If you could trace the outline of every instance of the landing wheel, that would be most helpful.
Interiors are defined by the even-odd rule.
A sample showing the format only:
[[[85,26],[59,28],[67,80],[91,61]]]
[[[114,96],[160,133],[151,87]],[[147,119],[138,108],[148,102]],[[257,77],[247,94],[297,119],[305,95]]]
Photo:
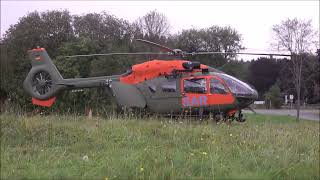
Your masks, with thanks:
[[[214,119],[217,124],[224,123],[225,123],[229,124],[230,122],[230,121],[225,113],[220,112],[220,113],[214,115]]]
[[[235,119],[239,122],[245,122],[246,120],[244,117],[243,112],[242,114],[241,110],[239,110],[239,113],[237,118]]]
[[[203,114],[203,108],[200,108],[199,111],[199,115],[200,121],[202,121],[204,117]]]
[[[232,122],[238,119],[234,116],[236,115],[234,114],[230,116],[229,117],[229,118],[231,121]]]

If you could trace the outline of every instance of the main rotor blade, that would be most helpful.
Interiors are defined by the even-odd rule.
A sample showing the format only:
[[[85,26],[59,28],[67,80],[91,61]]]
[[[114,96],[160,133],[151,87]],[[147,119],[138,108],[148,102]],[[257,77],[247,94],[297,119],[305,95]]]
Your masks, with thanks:
[[[157,43],[146,40],[140,39],[134,39],[134,40],[142,42],[147,44],[150,45],[150,44],[156,46],[161,49],[165,51],[174,53],[174,50],[168,47],[161,45]]]
[[[83,57],[101,56],[106,56],[121,55],[171,55],[167,53],[163,53],[147,52],[136,52],[134,53],[111,53],[99,54],[95,54],[79,55],[63,56],[64,57],[68,58]]]
[[[286,56],[290,57],[292,55],[286,54],[277,54],[269,53],[271,54],[267,53],[254,53],[238,52],[195,52],[191,53],[185,53],[183,54],[192,55],[200,55],[215,54],[236,54],[251,55],[259,55],[274,56]]]

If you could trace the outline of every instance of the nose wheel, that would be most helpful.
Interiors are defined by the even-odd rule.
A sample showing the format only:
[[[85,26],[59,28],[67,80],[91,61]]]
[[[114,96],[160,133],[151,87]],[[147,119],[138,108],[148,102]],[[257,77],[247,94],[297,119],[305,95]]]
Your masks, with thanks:
[[[239,110],[238,117],[236,117],[236,121],[241,122],[245,122],[246,120],[244,117],[244,116],[241,110]]]

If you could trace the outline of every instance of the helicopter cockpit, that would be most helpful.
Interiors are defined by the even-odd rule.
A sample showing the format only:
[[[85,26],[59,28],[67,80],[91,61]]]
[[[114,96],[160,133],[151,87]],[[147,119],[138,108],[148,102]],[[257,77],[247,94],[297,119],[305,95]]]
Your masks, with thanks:
[[[226,83],[230,90],[235,96],[240,97],[252,97],[257,98],[257,94],[256,90],[248,85],[248,84],[243,82],[236,78],[229,75],[223,73],[219,73],[218,76]]]

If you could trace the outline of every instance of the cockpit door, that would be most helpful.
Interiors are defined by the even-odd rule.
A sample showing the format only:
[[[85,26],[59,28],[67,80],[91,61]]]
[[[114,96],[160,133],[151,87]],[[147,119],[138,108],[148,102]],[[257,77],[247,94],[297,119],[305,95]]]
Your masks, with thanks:
[[[181,85],[182,101],[182,106],[183,108],[190,107],[200,107],[207,106],[208,104],[208,90],[209,86],[207,81],[208,81],[207,77],[205,76],[199,77],[193,77],[183,78],[182,81]]]
[[[147,99],[148,105],[147,105],[150,110],[156,112],[164,113],[168,113],[175,112],[180,110],[181,102],[180,83],[180,79],[174,78],[170,78],[161,77],[145,82],[146,86],[149,88],[144,90],[148,92],[149,92],[148,98]]]
[[[208,100],[208,104],[213,105],[225,105],[234,103],[235,99],[234,97],[227,86],[226,85],[222,80],[216,77],[211,77],[207,80],[209,80],[209,89]]]

